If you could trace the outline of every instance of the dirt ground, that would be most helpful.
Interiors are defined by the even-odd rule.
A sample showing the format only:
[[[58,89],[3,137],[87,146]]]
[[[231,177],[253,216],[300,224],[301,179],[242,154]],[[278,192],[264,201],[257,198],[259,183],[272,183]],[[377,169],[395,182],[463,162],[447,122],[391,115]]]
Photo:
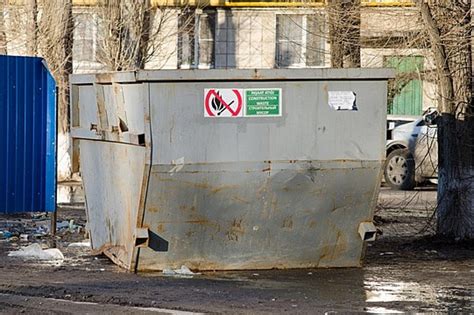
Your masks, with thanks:
[[[428,187],[411,192],[398,192],[383,188],[381,192],[375,219],[381,234],[376,242],[368,244],[364,268],[334,269],[285,270],[207,273],[190,277],[171,277],[160,274],[135,274],[122,271],[103,256],[92,256],[88,249],[67,247],[69,242],[83,240],[80,227],[72,233],[65,228],[56,239],[42,237],[34,241],[51,247],[55,245],[64,253],[65,259],[61,264],[42,263],[7,257],[8,252],[29,243],[20,240],[0,240],[0,312],[5,313],[66,314],[77,313],[171,314],[204,313],[266,314],[283,313],[299,314],[316,313],[344,313],[457,312],[474,313],[474,244],[441,240],[433,236],[435,226],[433,209],[436,203],[436,190]],[[85,224],[85,214],[81,206],[61,208],[59,212],[60,219],[74,220],[74,225],[81,226]],[[0,223],[10,222],[19,218],[1,217]]]

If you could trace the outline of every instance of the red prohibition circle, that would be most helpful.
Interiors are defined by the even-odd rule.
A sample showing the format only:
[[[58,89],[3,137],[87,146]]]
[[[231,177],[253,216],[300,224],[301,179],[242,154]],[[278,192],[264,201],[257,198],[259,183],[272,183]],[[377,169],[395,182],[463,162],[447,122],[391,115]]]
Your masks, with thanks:
[[[210,107],[210,100],[212,95],[213,95],[219,99],[224,105],[231,114],[233,118],[234,117],[235,117],[241,112],[242,108],[242,97],[238,90],[233,88],[232,92],[236,95],[238,104],[237,103],[237,107],[235,111],[233,111],[230,107],[221,97],[217,95],[215,89],[211,89],[207,94],[205,100],[205,108],[208,115],[212,117],[215,117],[215,115],[212,111]]]

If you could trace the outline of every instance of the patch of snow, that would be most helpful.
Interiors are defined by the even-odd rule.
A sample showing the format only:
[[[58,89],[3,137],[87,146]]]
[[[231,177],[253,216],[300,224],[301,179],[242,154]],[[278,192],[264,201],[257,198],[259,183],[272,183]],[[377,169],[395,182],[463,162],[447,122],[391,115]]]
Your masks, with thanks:
[[[18,250],[14,251],[10,251],[8,255],[10,257],[18,257],[27,259],[50,260],[64,260],[64,256],[60,250],[56,248],[48,249],[43,250],[39,244],[35,243],[25,247],[23,247]]]
[[[162,272],[163,275],[175,275],[176,273],[170,268],[164,268]]]
[[[90,249],[91,245],[91,241],[89,240],[85,240],[81,242],[70,243],[68,246],[69,247],[89,247]]]
[[[194,275],[197,273],[192,272],[189,268],[184,265],[182,265],[180,269],[174,270],[178,275]]]
[[[366,309],[367,314],[368,313],[383,314],[403,314],[404,312],[396,310],[384,308],[385,307],[370,307]]]
[[[180,269],[178,269],[164,268],[162,272],[163,275],[173,276],[174,275],[183,276],[187,276],[198,275],[201,273],[195,273],[190,270],[187,266],[183,265],[182,265]]]

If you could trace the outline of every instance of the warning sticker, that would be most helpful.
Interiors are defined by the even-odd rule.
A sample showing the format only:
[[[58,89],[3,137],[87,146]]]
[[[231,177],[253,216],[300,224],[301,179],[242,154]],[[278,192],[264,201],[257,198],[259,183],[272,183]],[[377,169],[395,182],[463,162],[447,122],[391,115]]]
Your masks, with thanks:
[[[270,89],[245,89],[245,116],[250,117],[256,116],[263,117],[281,116],[282,114],[281,106],[282,102],[281,94],[281,89],[278,88]]]
[[[205,89],[204,94],[204,117],[243,117],[243,89]]]

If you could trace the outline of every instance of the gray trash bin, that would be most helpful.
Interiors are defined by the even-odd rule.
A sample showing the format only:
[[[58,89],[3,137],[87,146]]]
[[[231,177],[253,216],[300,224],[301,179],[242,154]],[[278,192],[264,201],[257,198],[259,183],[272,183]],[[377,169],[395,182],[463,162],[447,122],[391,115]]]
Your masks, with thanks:
[[[72,76],[71,118],[75,160],[79,160],[85,193],[89,225],[93,249],[103,252],[117,264],[129,270],[160,270],[185,265],[194,270],[215,270],[360,266],[365,241],[374,239],[373,214],[378,192],[385,149],[387,79],[393,76],[393,71],[384,69],[306,69],[302,70],[208,70],[148,71]]]

